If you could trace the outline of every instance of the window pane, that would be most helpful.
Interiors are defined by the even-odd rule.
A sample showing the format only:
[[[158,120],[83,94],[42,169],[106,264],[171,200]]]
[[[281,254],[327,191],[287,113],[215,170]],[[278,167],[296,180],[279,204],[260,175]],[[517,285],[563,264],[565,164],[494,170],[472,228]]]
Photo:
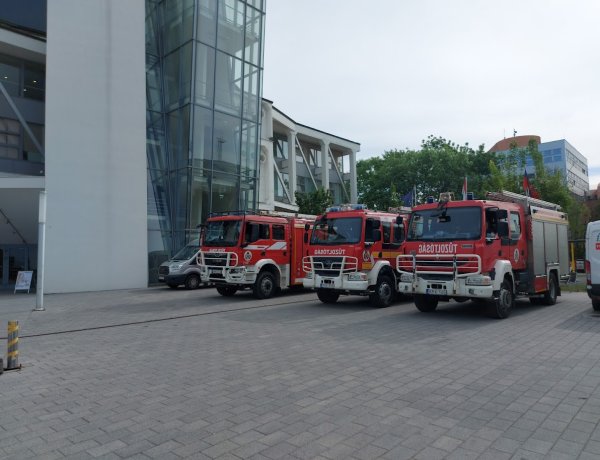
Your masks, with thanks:
[[[24,66],[24,90],[23,96],[31,99],[42,100],[43,102],[45,95],[45,72],[43,66],[35,63],[26,62]]]
[[[198,7],[198,26],[197,35],[199,41],[215,47],[216,35],[216,11],[217,9],[216,0],[200,0]]]
[[[260,38],[262,14],[252,8],[247,8],[246,15],[245,40],[245,51],[244,60],[255,65],[260,65]]]
[[[242,125],[242,146],[241,150],[242,166],[241,175],[254,176],[256,172],[259,147],[258,142],[258,124],[248,122],[244,121]]]
[[[221,51],[223,51],[241,58],[242,57],[244,34],[244,3],[239,0],[225,0],[220,2],[219,8],[218,37],[217,48]]]
[[[210,194],[208,179],[208,171],[200,169],[194,169],[192,173],[191,198],[191,216],[190,225],[194,227],[199,224],[204,222],[208,216],[209,212]]]
[[[211,185],[212,194],[211,201],[211,212],[222,212],[240,209],[238,197],[239,193],[238,183],[239,179],[236,175],[218,174],[213,174]]]
[[[249,64],[245,64],[244,69],[245,69],[244,82],[244,98],[243,117],[253,121],[258,121],[259,113],[258,115],[259,107],[259,93],[260,73],[258,68]]]
[[[14,96],[20,96],[20,69],[21,67],[20,62],[7,56],[0,55],[0,79],[9,95]]]
[[[194,107],[194,130],[192,140],[193,138],[193,166],[197,168],[211,169],[212,151],[212,111],[201,107]]]
[[[236,118],[223,114],[215,113],[213,148],[213,169],[216,171],[239,173],[240,165],[240,120]]]
[[[202,44],[198,44],[196,54],[195,85],[195,103],[208,107],[212,106],[214,90],[215,50]]]
[[[223,111],[233,114],[240,114],[241,110],[241,95],[242,73],[242,61],[217,51],[216,66],[215,97],[215,107]]]

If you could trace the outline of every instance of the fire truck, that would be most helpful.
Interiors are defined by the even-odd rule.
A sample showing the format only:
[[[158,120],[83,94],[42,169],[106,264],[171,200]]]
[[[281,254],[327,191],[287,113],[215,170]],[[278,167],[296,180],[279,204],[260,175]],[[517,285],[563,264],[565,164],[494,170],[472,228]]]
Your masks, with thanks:
[[[395,261],[403,243],[409,208],[405,208],[400,212],[381,212],[369,210],[363,204],[330,207],[315,221],[308,248],[308,255],[302,260],[305,273],[304,288],[315,290],[322,303],[335,303],[341,294],[369,296],[372,305],[380,307],[389,306],[397,295],[395,269]]]
[[[557,296],[561,294],[559,280],[569,272],[567,217],[558,205],[510,192],[488,192],[485,200],[476,200],[470,195],[466,200],[454,201],[450,193],[442,194],[436,203],[430,196],[426,203],[414,207],[402,255],[398,255],[396,264],[400,279],[398,288],[400,292],[413,294],[416,307],[423,312],[433,312],[440,302],[452,299],[462,302],[470,299],[485,307],[489,315],[496,318],[509,317],[517,296],[529,297],[531,304],[555,305]]]
[[[223,296],[233,296],[238,290],[252,289],[254,296],[259,299],[270,298],[282,289],[297,286],[301,287],[304,274],[301,261],[304,253],[306,227],[312,223],[314,216],[289,216],[281,214],[253,213],[243,211],[211,214],[203,227],[201,247],[197,259],[202,281],[214,283],[218,292]]]

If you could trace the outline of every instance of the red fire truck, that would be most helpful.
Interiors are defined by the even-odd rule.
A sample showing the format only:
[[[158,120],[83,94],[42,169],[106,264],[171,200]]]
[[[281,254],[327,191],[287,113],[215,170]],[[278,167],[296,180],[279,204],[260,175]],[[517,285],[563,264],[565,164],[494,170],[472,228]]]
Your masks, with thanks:
[[[273,297],[280,289],[296,286],[301,286],[304,275],[301,262],[304,250],[305,241],[304,234],[308,225],[313,222],[308,215],[303,217],[241,212],[211,214],[204,226],[200,252],[197,259],[202,281],[214,283],[218,292],[224,296],[233,296],[238,290],[252,289],[255,297],[261,299]]]
[[[430,198],[427,203],[414,207],[402,255],[397,257],[397,268],[400,280],[398,288],[400,292],[413,294],[416,307],[424,313],[436,310],[439,301],[447,301],[452,298],[460,302],[469,299],[486,306],[490,315],[497,318],[507,318],[510,314],[517,296],[527,296],[532,304],[554,305],[560,292],[559,280],[569,272],[567,217],[556,204],[505,191],[488,193],[485,200],[472,199],[453,201],[451,194],[443,194],[437,202]]]
[[[345,205],[329,208],[315,222],[308,248],[308,255],[303,260],[305,275],[303,287],[316,290],[319,299],[324,303],[335,303],[341,294],[369,296],[372,304],[381,307],[390,305],[397,294],[396,290],[395,261],[404,240],[406,224],[409,208],[404,209],[402,213],[382,212],[368,210],[364,205]]]

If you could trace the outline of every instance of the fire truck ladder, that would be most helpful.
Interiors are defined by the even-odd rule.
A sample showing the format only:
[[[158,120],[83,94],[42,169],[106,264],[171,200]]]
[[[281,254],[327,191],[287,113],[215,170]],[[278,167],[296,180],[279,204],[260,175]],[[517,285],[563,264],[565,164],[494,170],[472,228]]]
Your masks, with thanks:
[[[488,199],[496,201],[509,202],[517,203],[525,206],[528,205],[533,205],[538,207],[557,211],[561,211],[561,206],[553,203],[519,194],[513,192],[505,191],[501,191],[497,192],[487,192],[486,197]]]

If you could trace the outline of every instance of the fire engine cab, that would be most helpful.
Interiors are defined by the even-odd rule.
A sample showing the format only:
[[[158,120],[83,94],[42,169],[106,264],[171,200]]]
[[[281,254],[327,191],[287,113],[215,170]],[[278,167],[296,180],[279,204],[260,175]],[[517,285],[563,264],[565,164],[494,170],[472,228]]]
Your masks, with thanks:
[[[303,254],[306,227],[312,223],[310,216],[301,217],[269,214],[257,214],[246,212],[212,213],[204,226],[200,252],[197,257],[202,281],[214,283],[219,294],[232,297],[238,290],[252,289],[255,297],[261,299],[270,298],[282,289],[301,285],[304,274],[301,261]]]
[[[443,194],[437,202],[429,198],[428,203],[414,206],[403,252],[397,258],[397,268],[400,280],[398,288],[400,292],[413,294],[416,307],[423,312],[435,311],[439,301],[447,301],[452,298],[460,302],[470,299],[487,307],[490,315],[497,318],[507,318],[510,314],[517,296],[527,296],[532,304],[554,305],[560,292],[559,279],[568,273],[568,223],[566,214],[555,204],[506,191],[488,193],[485,200],[472,199],[453,201],[451,194]]]
[[[400,252],[405,236],[405,230],[409,209],[404,209],[402,213],[381,212],[368,210],[363,204],[330,207],[315,222],[308,248],[308,255],[302,260],[305,273],[304,287],[316,291],[319,299],[324,303],[335,303],[341,294],[369,296],[372,304],[381,307],[390,305],[396,296],[395,258]]]

